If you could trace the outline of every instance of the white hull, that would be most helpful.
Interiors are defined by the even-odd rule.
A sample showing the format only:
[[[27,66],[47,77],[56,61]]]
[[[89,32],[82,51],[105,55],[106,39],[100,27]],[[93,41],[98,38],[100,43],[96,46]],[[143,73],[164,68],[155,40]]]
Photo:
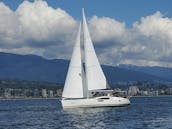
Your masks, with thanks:
[[[93,98],[77,99],[62,99],[61,101],[63,109],[64,108],[84,108],[88,107],[86,108],[93,107],[112,107],[125,106],[130,104],[130,103],[129,99],[120,97],[112,97],[106,96],[102,96],[100,97]]]

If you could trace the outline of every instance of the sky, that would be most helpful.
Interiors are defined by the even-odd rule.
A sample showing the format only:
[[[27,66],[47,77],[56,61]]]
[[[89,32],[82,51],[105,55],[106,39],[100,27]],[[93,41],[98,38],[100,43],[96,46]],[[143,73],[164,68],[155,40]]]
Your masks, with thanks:
[[[172,5],[172,0],[133,0],[129,1],[123,0],[72,0],[69,1],[65,0],[49,0],[45,1],[41,0],[32,0],[28,1],[18,0],[0,0],[0,51],[19,54],[32,54],[42,56],[49,59],[70,59],[74,43],[75,43],[76,35],[79,23],[81,19],[81,8],[84,7],[90,32],[96,51],[98,57],[101,64],[113,65],[114,66],[121,64],[129,64],[145,66],[157,66],[172,67],[172,8],[169,6]]]

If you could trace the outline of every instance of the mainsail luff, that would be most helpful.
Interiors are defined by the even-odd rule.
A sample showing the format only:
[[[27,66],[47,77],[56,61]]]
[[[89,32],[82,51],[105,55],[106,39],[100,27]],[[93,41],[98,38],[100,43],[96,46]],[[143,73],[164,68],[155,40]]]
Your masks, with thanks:
[[[83,25],[83,29],[84,43],[85,60],[86,78],[88,90],[102,89],[106,89],[107,88],[106,83],[106,79],[102,69],[100,65],[94,49],[93,44],[91,40],[88,28],[86,21],[85,15],[84,13],[84,9],[82,9],[83,21],[82,20]]]
[[[83,77],[82,73],[83,74],[81,56],[80,38],[80,36],[81,24],[80,24],[77,36],[76,43],[74,47],[71,59],[69,66],[69,67],[63,91],[62,97],[69,98],[84,98],[86,97],[85,92],[83,88]]]

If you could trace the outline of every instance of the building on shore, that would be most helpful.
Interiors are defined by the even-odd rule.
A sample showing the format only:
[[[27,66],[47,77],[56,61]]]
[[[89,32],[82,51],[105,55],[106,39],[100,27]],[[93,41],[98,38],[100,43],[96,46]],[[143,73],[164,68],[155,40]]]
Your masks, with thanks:
[[[140,91],[138,87],[136,86],[131,86],[130,88],[129,86],[128,93],[129,96],[133,96],[137,95]]]
[[[40,93],[39,89],[34,89],[34,97],[40,97]]]
[[[61,97],[62,95],[62,89],[57,89],[56,94],[57,92],[57,97]]]
[[[4,98],[11,98],[12,96],[12,89],[10,88],[5,88],[4,91]]]
[[[46,89],[42,89],[42,93],[41,91],[42,95],[43,96],[41,97],[46,98],[49,96],[47,94],[47,90]]]
[[[54,97],[53,90],[49,90],[48,93],[48,97],[53,98]]]

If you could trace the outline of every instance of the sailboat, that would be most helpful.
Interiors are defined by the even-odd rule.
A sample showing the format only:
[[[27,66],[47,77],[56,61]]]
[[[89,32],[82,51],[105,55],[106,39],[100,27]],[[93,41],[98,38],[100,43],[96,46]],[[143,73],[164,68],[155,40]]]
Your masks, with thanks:
[[[118,97],[112,96],[112,90],[108,89],[110,88],[108,84],[105,76],[98,60],[89,32],[85,16],[84,9],[82,9],[82,18],[83,16],[82,25],[80,23],[77,35],[76,42],[74,46],[72,55],[68,70],[62,95],[62,101],[61,99],[62,107],[65,108],[78,108],[95,107],[99,107],[118,106],[123,106],[131,104],[128,98]],[[85,54],[81,54],[81,41],[84,45],[84,53]],[[95,94],[99,93],[97,94],[104,94],[96,97]],[[81,25],[82,27],[82,33],[81,30]],[[83,56],[84,55],[84,62],[83,60]],[[83,62],[84,64],[85,62],[85,68],[84,66]]]

